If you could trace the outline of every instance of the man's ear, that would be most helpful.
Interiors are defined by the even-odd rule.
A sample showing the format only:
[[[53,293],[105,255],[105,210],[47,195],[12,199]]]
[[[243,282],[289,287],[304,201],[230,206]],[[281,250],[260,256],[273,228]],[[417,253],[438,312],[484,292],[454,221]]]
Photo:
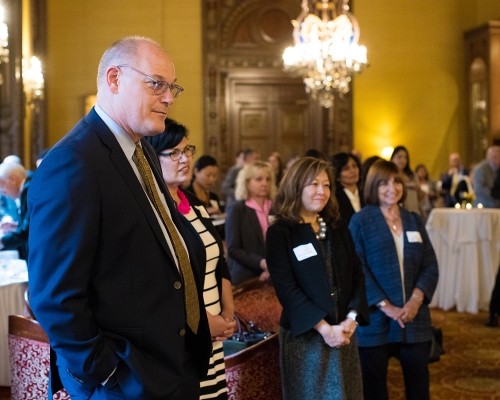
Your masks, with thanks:
[[[105,80],[106,78],[106,84],[109,89],[113,94],[117,94],[118,93],[120,77],[121,77],[121,70],[116,66],[110,66],[106,71]]]

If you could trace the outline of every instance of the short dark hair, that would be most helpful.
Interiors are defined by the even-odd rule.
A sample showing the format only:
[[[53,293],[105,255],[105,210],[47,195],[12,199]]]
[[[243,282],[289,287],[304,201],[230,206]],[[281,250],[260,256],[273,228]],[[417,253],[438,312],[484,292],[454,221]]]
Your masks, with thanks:
[[[311,157],[303,157],[294,163],[285,174],[280,184],[273,206],[277,219],[286,220],[290,222],[301,223],[300,211],[302,206],[302,189],[315,179],[320,172],[325,171],[330,181],[331,189],[330,197],[327,202],[323,210],[319,213],[326,222],[336,224],[339,219],[339,213],[338,204],[335,195],[335,183],[332,165],[323,160]]]
[[[203,155],[196,161],[193,168],[199,171],[209,166],[218,166],[215,158],[209,155]]]
[[[171,149],[178,145],[184,138],[188,136],[188,132],[186,127],[169,118],[165,119],[165,130],[163,133],[153,136],[146,136],[145,138],[151,145],[157,154],[162,152],[167,149]]]
[[[339,176],[342,170],[347,164],[350,159],[354,160],[358,168],[359,172],[359,176],[358,185],[361,179],[361,165],[358,158],[355,155],[343,152],[341,152],[332,156],[331,161],[332,165],[334,169],[335,176],[337,181],[339,180]]]
[[[322,159],[322,154],[319,150],[315,149],[310,149],[306,151],[304,156],[307,157],[312,157],[320,159]]]
[[[364,197],[366,205],[380,205],[378,194],[378,188],[381,182],[386,181],[393,177],[403,185],[403,195],[399,202],[404,202],[407,195],[407,190],[405,182],[397,166],[393,162],[381,159],[373,163],[373,164],[368,171],[364,188]]]

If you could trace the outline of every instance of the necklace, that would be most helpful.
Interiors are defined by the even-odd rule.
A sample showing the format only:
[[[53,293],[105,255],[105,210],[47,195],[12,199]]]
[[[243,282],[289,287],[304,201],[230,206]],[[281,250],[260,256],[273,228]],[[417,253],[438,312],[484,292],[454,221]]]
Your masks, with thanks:
[[[401,218],[399,216],[393,219],[390,219],[384,215],[384,218],[388,224],[392,227],[392,228],[396,233],[397,228],[396,225],[397,221]]]
[[[323,218],[318,215],[317,217],[317,221],[319,225],[319,232],[316,233],[316,239],[319,240],[324,240],[326,237],[326,224],[323,219]]]

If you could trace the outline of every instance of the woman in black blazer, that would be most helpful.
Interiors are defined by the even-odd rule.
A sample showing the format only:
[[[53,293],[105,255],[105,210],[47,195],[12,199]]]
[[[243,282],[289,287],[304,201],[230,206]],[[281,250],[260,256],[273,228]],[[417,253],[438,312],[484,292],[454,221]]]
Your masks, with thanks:
[[[364,206],[364,200],[360,183],[360,176],[361,166],[359,160],[352,154],[342,152],[334,155],[332,158],[332,164],[336,179],[336,187],[335,194],[339,207],[340,216],[348,225],[352,216]]]
[[[227,246],[229,268],[233,285],[238,285],[243,282],[254,277],[260,277],[262,281],[269,278],[265,256],[265,238],[267,229],[269,225],[269,215],[272,203],[276,190],[274,173],[269,163],[256,161],[245,166],[239,173],[236,181],[235,196],[237,202],[228,210],[225,227],[225,235]]]
[[[276,220],[267,232],[266,257],[270,274],[278,297],[283,307],[280,323],[280,362],[284,400],[323,399],[329,400],[346,399],[359,400],[363,399],[360,364],[354,332],[358,323],[364,325],[369,323],[364,277],[351,235],[344,221],[339,217],[337,204],[331,190],[334,185],[333,168],[325,161],[306,156],[293,164],[281,182],[274,206]]]

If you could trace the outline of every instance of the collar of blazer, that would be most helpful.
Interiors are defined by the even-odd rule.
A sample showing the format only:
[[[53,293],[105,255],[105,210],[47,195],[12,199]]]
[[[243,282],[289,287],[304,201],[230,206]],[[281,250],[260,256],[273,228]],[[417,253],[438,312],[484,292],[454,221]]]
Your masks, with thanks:
[[[89,124],[105,146],[109,148],[110,152],[110,160],[115,165],[116,169],[130,189],[144,214],[148,222],[168,256],[175,265],[174,259],[162,230],[148,198],[124,153],[114,135],[93,108],[84,119]],[[164,183],[159,170],[159,162],[150,145],[143,139],[141,143],[143,147],[144,153],[151,167],[153,173],[160,189],[165,195],[166,201],[175,224],[179,227],[179,219],[173,206],[171,197]]]

